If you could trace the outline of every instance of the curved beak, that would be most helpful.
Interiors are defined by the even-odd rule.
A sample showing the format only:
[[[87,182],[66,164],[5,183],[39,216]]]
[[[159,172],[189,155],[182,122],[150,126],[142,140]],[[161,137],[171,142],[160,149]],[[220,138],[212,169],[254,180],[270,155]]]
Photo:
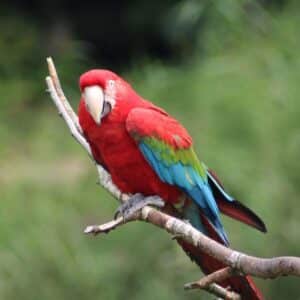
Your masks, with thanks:
[[[87,109],[94,120],[99,126],[101,122],[101,114],[103,109],[104,101],[104,93],[101,87],[94,85],[96,86],[89,86],[85,88],[83,92],[83,96]]]

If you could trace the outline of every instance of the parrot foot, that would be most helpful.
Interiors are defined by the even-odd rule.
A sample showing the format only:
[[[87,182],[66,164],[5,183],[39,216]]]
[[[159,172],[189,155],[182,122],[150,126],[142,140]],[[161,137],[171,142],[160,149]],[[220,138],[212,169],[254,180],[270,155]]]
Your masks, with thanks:
[[[136,212],[140,210],[144,207],[148,205],[149,205],[161,208],[165,204],[159,196],[150,196],[146,197],[139,193],[135,194],[131,197],[125,202],[119,206],[114,215],[115,220],[119,215],[123,216],[123,217],[125,221],[131,218]]]

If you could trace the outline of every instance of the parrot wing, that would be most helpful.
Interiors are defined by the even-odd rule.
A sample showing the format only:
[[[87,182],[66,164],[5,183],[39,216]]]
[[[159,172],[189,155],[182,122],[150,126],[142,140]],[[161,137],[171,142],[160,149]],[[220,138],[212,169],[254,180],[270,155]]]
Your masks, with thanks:
[[[209,184],[206,168],[198,159],[192,147],[192,140],[185,128],[177,121],[162,110],[154,106],[149,108],[134,108],[129,114],[126,121],[126,128],[128,132],[134,139],[143,155],[153,169],[162,181],[171,185],[175,185],[185,192],[197,205],[213,225],[225,244],[228,244],[227,236],[221,223],[219,210]]]

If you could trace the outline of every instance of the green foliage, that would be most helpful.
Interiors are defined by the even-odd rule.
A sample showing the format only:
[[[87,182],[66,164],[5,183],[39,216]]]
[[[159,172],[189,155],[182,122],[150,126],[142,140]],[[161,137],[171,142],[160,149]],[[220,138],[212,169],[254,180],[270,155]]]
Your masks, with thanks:
[[[0,121],[1,187],[0,234],[0,298],[9,300],[62,299],[210,299],[205,292],[186,293],[182,289],[182,284],[200,277],[199,271],[168,236],[150,225],[134,223],[95,239],[81,234],[85,225],[110,219],[117,203],[96,185],[96,174],[93,165],[70,136],[64,124],[58,117],[49,97],[44,93],[44,56],[48,54],[46,45],[39,51],[37,44],[44,40],[37,27],[26,20],[26,27],[18,20],[10,19],[2,20],[10,28],[0,39],[0,50],[6,57],[1,56],[0,82],[1,102]],[[295,6],[282,12],[264,16],[262,30],[244,24],[238,29],[234,26],[228,27],[226,37],[212,27],[206,30],[205,59],[199,55],[183,66],[165,66],[158,62],[137,63],[125,76],[142,95],[165,108],[187,127],[194,138],[196,151],[201,159],[221,176],[228,191],[256,211],[266,222],[270,233],[264,235],[236,222],[224,219],[233,247],[258,256],[299,255],[299,208],[298,203],[300,172],[299,155],[300,141],[299,116],[300,45],[297,31],[300,23]],[[56,54],[56,62],[67,94],[74,100],[80,98],[76,86],[78,74],[89,64],[82,56],[82,49],[68,37],[64,48]],[[268,299],[297,299],[299,295],[298,278],[283,278],[272,281],[257,281]],[[243,23],[240,19],[234,19],[232,24]]]
[[[72,40],[68,33],[62,33],[60,28],[56,33],[55,28],[44,35],[35,22],[30,22],[30,18],[17,14],[10,14],[0,20],[0,27],[6,29],[2,31],[0,39],[0,70],[0,93],[2,96],[0,103],[0,117],[9,119],[13,116],[17,116],[26,111],[40,106],[46,98],[40,96],[46,91],[43,85],[43,79],[46,73],[46,68],[43,63],[46,57],[50,54],[57,58],[56,60],[59,65],[59,72],[70,80],[65,83],[67,87],[71,81],[73,87],[79,76],[87,66],[87,60],[82,56],[83,51],[79,44]],[[74,65],[74,60],[78,61],[79,65]]]

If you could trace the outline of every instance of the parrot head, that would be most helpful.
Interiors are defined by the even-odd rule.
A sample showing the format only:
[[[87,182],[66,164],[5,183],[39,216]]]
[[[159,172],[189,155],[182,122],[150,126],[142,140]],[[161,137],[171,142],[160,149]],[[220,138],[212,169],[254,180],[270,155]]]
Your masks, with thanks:
[[[129,84],[116,74],[108,70],[95,69],[87,72],[81,75],[79,82],[80,89],[82,94],[82,98],[81,99],[84,103],[87,111],[90,115],[97,125],[100,125],[102,119],[110,114],[114,110],[116,106],[120,107],[120,102],[127,107],[134,97],[135,93]],[[126,111],[123,107],[122,112]]]

